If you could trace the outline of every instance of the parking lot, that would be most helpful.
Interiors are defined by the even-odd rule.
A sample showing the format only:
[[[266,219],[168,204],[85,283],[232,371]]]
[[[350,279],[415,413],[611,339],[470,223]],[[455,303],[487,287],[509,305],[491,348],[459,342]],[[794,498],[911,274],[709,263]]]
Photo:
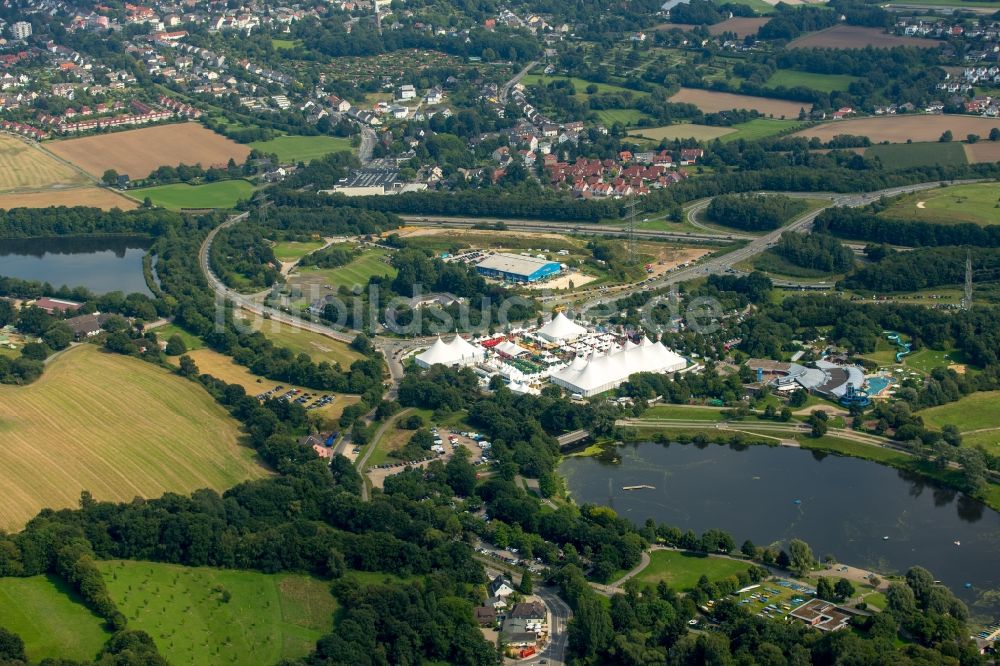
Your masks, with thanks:
[[[434,460],[439,460],[447,461],[454,453],[456,447],[463,447],[470,452],[469,461],[476,466],[484,466],[488,458],[484,459],[485,450],[480,447],[480,442],[469,435],[477,433],[467,433],[453,432],[447,429],[441,429],[433,428],[432,432],[440,443],[436,443],[434,449],[425,458],[414,461],[389,462],[372,467],[366,472],[374,488],[382,488],[387,477],[400,473],[408,467],[424,467]]]

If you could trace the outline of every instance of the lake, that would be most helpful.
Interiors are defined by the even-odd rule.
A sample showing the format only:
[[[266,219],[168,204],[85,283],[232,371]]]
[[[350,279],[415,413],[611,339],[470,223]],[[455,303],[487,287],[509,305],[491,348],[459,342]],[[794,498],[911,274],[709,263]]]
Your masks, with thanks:
[[[97,294],[118,291],[126,293],[139,292],[151,296],[143,276],[142,259],[150,244],[148,239],[140,237],[86,237],[82,238],[49,238],[0,240],[0,275],[46,282],[57,288],[63,285],[71,287],[82,286]]]
[[[695,445],[643,443],[618,447],[621,463],[611,464],[589,457],[566,458],[560,468],[577,503],[609,504],[621,515],[641,525],[647,518],[700,533],[712,527],[728,531],[739,545],[748,538],[758,545],[799,538],[808,542],[818,558],[831,553],[840,561],[884,573],[903,572],[912,565],[924,566],[968,603],[975,614],[1000,614],[1000,600],[994,590],[1000,589],[1000,514],[965,495],[888,467],[855,458],[825,455],[795,448],[750,446],[741,450],[716,444]],[[622,491],[623,485],[655,485],[655,490]]]

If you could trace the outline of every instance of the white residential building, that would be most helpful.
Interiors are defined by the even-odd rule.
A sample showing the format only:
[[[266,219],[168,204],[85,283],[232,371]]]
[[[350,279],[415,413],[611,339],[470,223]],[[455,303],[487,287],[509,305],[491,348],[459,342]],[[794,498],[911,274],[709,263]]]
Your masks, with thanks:
[[[32,35],[32,27],[31,23],[24,21],[14,22],[11,28],[12,34],[15,39],[23,40]]]

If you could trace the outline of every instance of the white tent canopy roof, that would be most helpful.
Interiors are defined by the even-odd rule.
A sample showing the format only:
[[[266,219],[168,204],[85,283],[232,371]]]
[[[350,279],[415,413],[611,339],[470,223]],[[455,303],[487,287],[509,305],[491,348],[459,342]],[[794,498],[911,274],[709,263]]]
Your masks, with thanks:
[[[558,341],[571,340],[584,335],[587,331],[584,327],[572,321],[560,312],[537,331],[538,335],[550,341]]]
[[[640,372],[655,372],[662,373],[673,372],[684,368],[687,363],[685,359],[662,345],[645,339],[641,344],[606,354],[594,354],[581,365],[579,356],[567,367],[562,369],[551,377],[553,382],[573,392],[586,396],[592,396],[614,388],[626,381],[630,375]]]
[[[436,364],[449,365],[470,365],[482,359],[485,352],[457,335],[452,341],[447,343],[439,337],[430,348],[415,357],[415,361],[422,367],[426,368]]]

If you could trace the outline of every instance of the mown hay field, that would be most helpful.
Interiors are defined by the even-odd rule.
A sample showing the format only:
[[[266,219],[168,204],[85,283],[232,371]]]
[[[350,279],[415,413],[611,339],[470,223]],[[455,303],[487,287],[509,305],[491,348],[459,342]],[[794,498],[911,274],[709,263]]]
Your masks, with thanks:
[[[66,206],[84,206],[100,208],[106,210],[117,208],[124,210],[132,210],[140,205],[135,200],[117,193],[113,190],[92,186],[85,186],[42,192],[0,193],[0,209],[8,210],[21,207],[28,208],[40,208]]]
[[[50,142],[45,145],[52,153],[76,165],[96,177],[100,177],[107,169],[113,169],[134,179],[145,178],[159,166],[175,166],[183,163],[189,165],[199,164],[204,168],[226,165],[230,158],[241,164],[250,152],[249,146],[239,144],[209,130],[197,123],[186,122]]]
[[[42,150],[23,139],[12,135],[0,133],[0,192],[25,192],[63,188],[78,187],[88,182],[85,176]]]
[[[937,40],[913,37],[898,36],[886,33],[879,28],[845,25],[837,25],[828,29],[808,34],[789,42],[788,48],[822,48],[859,49],[871,46],[877,48],[891,48],[899,46],[906,46],[926,48],[936,48],[942,43]]]
[[[224,490],[244,480],[265,476],[268,472],[256,461],[254,451],[238,444],[238,424],[198,385],[153,365],[135,359],[103,352],[92,345],[81,345],[52,360],[41,378],[29,386],[0,386],[0,524],[0,529],[18,529],[41,509],[75,507],[84,489],[100,500],[131,500],[134,496],[155,497],[166,491],[189,492],[203,487]]]
[[[985,139],[993,127],[1000,127],[1000,119],[983,118],[978,116],[934,114],[904,115],[859,118],[828,122],[797,132],[791,136],[817,137],[825,142],[839,135],[867,136],[874,144],[886,141],[893,143],[905,143],[909,140],[916,142],[936,142],[946,130],[950,130],[955,141],[964,140],[968,134],[976,134]]]
[[[689,103],[695,105],[702,111],[708,113],[738,109],[756,110],[760,113],[776,117],[797,118],[800,111],[805,105],[800,102],[697,89],[693,88],[681,88],[676,94],[670,97],[669,101],[676,103]]]

